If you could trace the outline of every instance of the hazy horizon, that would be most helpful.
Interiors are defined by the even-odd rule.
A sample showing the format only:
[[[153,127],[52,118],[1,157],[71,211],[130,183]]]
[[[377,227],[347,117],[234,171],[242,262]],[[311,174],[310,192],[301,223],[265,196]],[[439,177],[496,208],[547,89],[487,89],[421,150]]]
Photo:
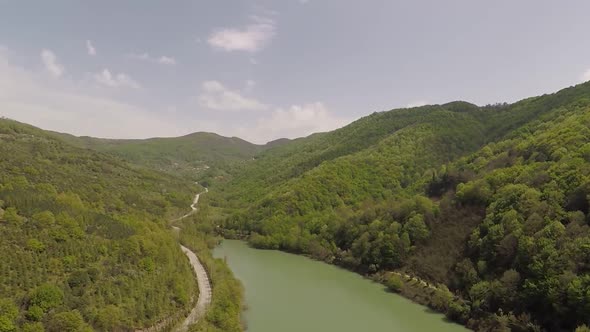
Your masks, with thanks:
[[[517,100],[555,91],[590,79],[590,45],[583,42],[590,25],[584,14],[590,10],[590,2],[574,1],[555,6],[551,1],[476,3],[467,0],[402,2],[398,1],[347,1],[293,0],[288,1],[240,0],[231,2],[188,2],[161,3],[144,1],[87,3],[23,1],[0,6],[0,115],[47,129],[82,136],[121,138],[175,137],[197,132],[211,132],[260,144],[280,138],[294,138],[335,129],[374,112],[403,107],[463,100],[480,105]]]

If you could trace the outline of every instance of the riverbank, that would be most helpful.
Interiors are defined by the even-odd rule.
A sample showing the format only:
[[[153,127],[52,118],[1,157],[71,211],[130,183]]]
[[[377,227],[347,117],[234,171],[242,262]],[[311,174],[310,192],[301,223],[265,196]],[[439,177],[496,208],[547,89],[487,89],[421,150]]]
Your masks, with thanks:
[[[244,289],[240,281],[235,278],[233,272],[227,265],[223,259],[215,259],[211,254],[211,250],[218,242],[197,229],[197,224],[186,225],[186,227],[181,235],[181,243],[198,254],[201,262],[205,268],[213,286],[211,295],[211,302],[207,309],[207,313],[199,319],[192,329],[196,331],[223,331],[240,332],[244,330],[245,326],[241,319],[241,316],[244,309]]]
[[[240,332],[245,329],[241,317],[244,307],[244,290],[240,281],[235,278],[233,272],[222,259],[214,259],[211,253],[220,240],[215,234],[216,228],[211,220],[211,210],[209,204],[200,203],[197,211],[189,217],[180,221],[178,225],[182,227],[182,232],[177,233],[181,244],[195,253],[206,271],[212,286],[211,293],[211,302],[207,308],[206,314],[201,317],[191,328],[192,331],[217,331]]]
[[[405,271],[378,271],[374,273],[352,269],[332,255],[317,257],[313,255],[290,251],[279,248],[258,247],[250,242],[251,237],[233,232],[229,234],[234,239],[247,242],[250,247],[260,250],[270,251],[275,250],[308,258],[313,260],[342,268],[379,283],[387,287],[389,276],[396,275],[400,280],[400,286],[394,292],[415,303],[426,307],[434,312],[444,315],[448,320],[461,325],[471,330],[482,331],[494,331],[515,329],[523,331],[532,326],[537,327],[529,315],[500,311],[496,313],[492,313],[479,309],[478,305],[449,290],[447,286],[443,284],[431,282],[409,274]],[[254,242],[256,244],[264,242]]]
[[[462,326],[449,322],[443,315],[435,313],[400,296],[387,293],[382,286],[358,274],[305,257],[274,250],[257,250],[249,247],[242,241],[224,240],[222,245],[214,250],[214,255],[219,258],[226,258],[228,264],[235,274],[244,284],[248,310],[243,313],[243,318],[251,330],[256,332],[277,331],[289,332],[293,331],[404,331],[408,332],[421,331],[434,331],[449,332],[466,331]]]
[[[199,291],[198,299],[195,306],[177,330],[179,332],[184,332],[188,330],[189,326],[196,323],[199,319],[205,315],[207,307],[210,305],[212,297],[211,284],[206,270],[195,253],[186,247],[181,245],[182,250],[188,258],[194,270],[197,280]]]

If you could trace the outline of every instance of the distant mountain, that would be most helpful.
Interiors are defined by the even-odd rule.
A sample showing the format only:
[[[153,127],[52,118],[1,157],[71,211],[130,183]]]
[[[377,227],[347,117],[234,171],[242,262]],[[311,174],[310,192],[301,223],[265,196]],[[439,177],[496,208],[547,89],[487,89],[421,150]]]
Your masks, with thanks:
[[[225,137],[212,133],[198,132],[186,136],[169,138],[131,139],[104,139],[88,137],[76,137],[71,135],[55,133],[69,143],[77,146],[115,155],[129,162],[166,172],[188,176],[194,178],[208,168],[223,169],[236,162],[250,160],[258,153],[271,146],[280,145],[282,141],[275,142],[271,145],[256,145],[235,137]]]
[[[590,293],[590,226],[590,82],[551,94],[530,98],[515,103],[483,106],[460,102],[375,113],[333,132],[311,135],[259,153],[254,161],[234,171],[231,179],[217,189],[216,205],[225,206],[223,214],[228,216],[219,224],[227,236],[248,236],[251,245],[306,254],[387,280],[392,274],[417,276],[425,280],[423,284],[409,280],[395,289],[448,315],[452,319],[479,330],[572,330],[578,325],[589,324],[588,297]],[[437,291],[416,285],[429,285],[425,282],[441,285]],[[449,295],[447,288],[458,296]]]
[[[267,148],[271,148],[283,145],[288,143],[292,141],[293,140],[285,138],[281,138],[269,142],[265,144],[266,149]]]

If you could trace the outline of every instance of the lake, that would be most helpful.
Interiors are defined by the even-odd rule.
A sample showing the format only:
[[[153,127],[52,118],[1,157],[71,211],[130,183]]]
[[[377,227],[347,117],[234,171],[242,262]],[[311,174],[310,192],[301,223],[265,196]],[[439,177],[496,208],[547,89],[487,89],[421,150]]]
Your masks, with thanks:
[[[225,258],[237,278],[241,280],[245,288],[245,300],[248,307],[242,318],[247,324],[249,332],[334,331],[342,332],[377,331],[426,331],[449,332],[467,331],[464,327],[446,321],[443,315],[435,313],[396,294],[386,292],[384,287],[355,273],[324,263],[300,256],[277,251],[260,250],[249,248],[245,242],[233,240],[226,240],[213,252],[216,258]]]

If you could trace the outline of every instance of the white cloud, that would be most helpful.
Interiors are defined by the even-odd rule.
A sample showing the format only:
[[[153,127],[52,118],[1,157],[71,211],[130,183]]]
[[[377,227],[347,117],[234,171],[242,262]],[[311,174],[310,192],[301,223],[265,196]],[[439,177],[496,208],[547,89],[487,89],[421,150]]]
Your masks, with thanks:
[[[41,59],[46,69],[49,73],[55,77],[61,77],[65,71],[63,66],[57,61],[57,57],[52,51],[44,48],[41,52]]]
[[[159,57],[153,57],[148,53],[143,53],[141,54],[130,54],[129,57],[140,60],[165,65],[174,65],[177,63],[175,58],[173,57],[163,55]]]
[[[590,81],[590,69],[588,69],[582,76],[582,82],[585,82]]]
[[[294,105],[286,109],[280,108],[275,110],[267,117],[263,117],[258,120],[254,129],[250,128],[243,128],[239,131],[244,137],[258,143],[263,143],[275,139],[283,137],[293,138],[306,136],[318,132],[325,132],[339,128],[351,122],[351,119],[341,118],[336,116],[329,112],[322,102],[316,102],[302,105]]]
[[[276,34],[276,25],[274,20],[270,18],[266,18],[255,16],[251,16],[252,23],[242,28],[223,28],[215,30],[208,38],[209,45],[216,49],[224,50],[229,52],[234,51],[239,51],[256,52],[265,47]]]
[[[12,53],[0,47],[0,115],[47,129],[79,135],[110,138],[138,138],[176,136],[203,130],[229,136],[239,136],[254,142],[263,143],[276,138],[285,137],[293,138],[308,135],[314,132],[331,130],[346,124],[349,120],[338,116],[328,111],[322,103],[313,103],[281,108],[272,107],[248,96],[243,91],[233,91],[216,81],[203,82],[198,100],[213,110],[225,109],[232,110],[258,110],[254,117],[249,113],[241,114],[217,112],[208,112],[218,118],[207,118],[207,111],[201,112],[195,117],[194,104],[177,101],[181,104],[165,104],[151,109],[123,101],[125,90],[118,91],[116,100],[111,96],[112,92],[93,84],[95,78],[108,86],[121,86],[127,84],[128,78],[125,74],[116,75],[107,69],[96,75],[92,81],[76,80],[68,75],[59,80],[53,79],[39,70],[26,69],[11,63]]]
[[[129,57],[136,59],[143,60],[147,60],[145,61],[152,59],[148,53],[143,53],[141,54],[130,54]]]
[[[420,100],[422,101],[418,101],[412,102],[410,103],[405,106],[407,108],[412,108],[424,106],[429,104],[429,102],[428,101]]]
[[[205,81],[201,87],[201,92],[197,99],[199,104],[204,107],[214,110],[231,111],[249,110],[252,111],[263,110],[268,109],[268,106],[255,99],[243,96],[240,92],[231,90],[226,87],[218,81]]]
[[[121,138],[134,138],[154,136],[178,136],[188,132],[184,126],[167,122],[169,117],[157,115],[138,106],[114,100],[109,97],[102,95],[104,91],[93,86],[65,78],[58,81],[50,79],[42,73],[23,68],[11,63],[8,53],[0,49],[0,115],[47,129],[79,135],[89,135],[98,137]]]
[[[176,60],[174,58],[165,56],[161,56],[157,61],[159,62],[157,63],[168,65],[174,65],[176,64]]]
[[[88,55],[93,56],[95,56],[97,53],[96,49],[92,43],[91,40],[86,40],[86,46]]]
[[[305,4],[309,2],[309,0],[299,0],[300,3]]]
[[[95,80],[99,83],[106,86],[115,88],[122,87],[127,87],[135,89],[141,88],[140,84],[136,81],[131,78],[127,75],[123,73],[120,73],[115,75],[111,73],[108,69],[103,69],[103,71],[94,75]]]

